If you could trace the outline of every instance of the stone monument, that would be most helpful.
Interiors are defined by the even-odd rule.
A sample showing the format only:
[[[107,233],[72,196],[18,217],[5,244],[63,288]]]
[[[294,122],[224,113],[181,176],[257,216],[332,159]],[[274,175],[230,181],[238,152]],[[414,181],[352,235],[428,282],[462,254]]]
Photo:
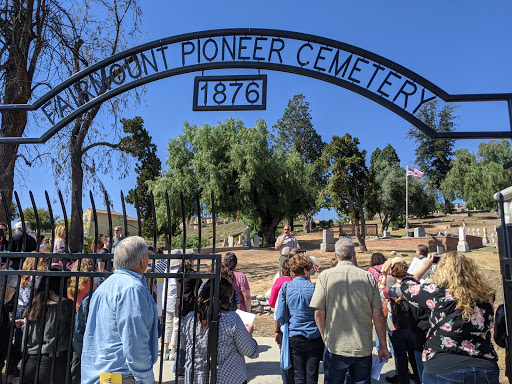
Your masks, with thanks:
[[[483,228],[483,233],[482,244],[485,245],[490,243],[488,236],[488,232],[486,227]]]
[[[320,246],[320,249],[325,252],[330,252],[334,251],[334,234],[332,231],[328,230],[323,230],[323,241]]]
[[[244,241],[243,245],[249,247],[250,249],[251,245],[251,240],[250,233],[251,231],[249,227],[246,227],[245,230]]]
[[[457,252],[468,252],[469,250],[469,246],[466,240],[466,234],[464,228],[465,227],[460,227],[459,230],[459,241],[457,247]]]
[[[234,247],[234,237],[232,236],[228,236],[228,247],[232,247],[230,248]]]
[[[257,234],[254,236],[253,243],[254,248],[259,248],[260,246],[260,238]]]
[[[425,231],[423,227],[416,227],[418,228],[414,228],[414,236],[415,238],[420,237],[425,237]]]

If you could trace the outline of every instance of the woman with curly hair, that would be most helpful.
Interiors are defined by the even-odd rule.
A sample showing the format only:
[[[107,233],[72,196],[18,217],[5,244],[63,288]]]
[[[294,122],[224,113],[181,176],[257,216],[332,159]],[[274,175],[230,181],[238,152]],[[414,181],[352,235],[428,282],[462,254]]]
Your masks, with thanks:
[[[376,252],[372,254],[370,261],[370,266],[368,270],[376,279],[377,283],[379,283],[380,278],[382,271],[382,267],[386,260],[385,256],[381,253],[380,252]]]
[[[77,285],[77,277],[74,276],[69,279],[69,284],[67,288],[67,295],[70,300],[75,300],[75,293],[76,295],[76,299],[75,304],[77,312],[80,303],[86,295],[90,292],[91,288],[91,283],[93,279],[88,277],[78,277],[78,286]],[[71,271],[74,272],[80,271],[83,272],[93,272],[93,259],[85,258],[80,261],[75,262],[73,267]],[[92,284],[93,291],[97,288],[97,284]]]
[[[499,380],[499,369],[497,363],[497,355],[491,343],[491,330],[494,318],[493,307],[495,292],[474,262],[464,255],[453,252],[445,255],[441,259],[430,283],[420,284],[413,278],[403,278],[401,286],[403,294],[410,303],[428,312],[431,326],[428,332],[423,354],[424,370],[422,378],[424,384],[461,383],[497,384]],[[415,275],[420,275],[428,270],[434,262],[434,257],[430,255],[423,259]]]
[[[324,351],[324,344],[319,330],[315,322],[314,309],[309,306],[315,289],[314,284],[310,281],[313,265],[313,261],[306,255],[296,255],[288,261],[292,281],[284,283],[279,291],[277,308],[275,315],[277,321],[281,324],[288,322],[289,332],[289,343],[292,366],[287,372],[287,382],[312,384],[318,382],[319,365]]]
[[[255,358],[259,356],[258,345],[252,336],[253,325],[244,325],[239,315],[232,310],[231,299],[233,292],[233,286],[227,279],[221,278],[219,300],[219,316],[217,352],[217,384],[242,384],[247,383],[247,374],[244,357]],[[209,280],[205,284],[198,297],[197,311],[190,312],[185,318],[181,327],[182,341],[186,351],[185,376],[185,383],[207,383],[207,365],[209,324],[211,319],[211,285],[214,280]],[[194,376],[192,379],[192,364],[194,364]],[[194,343],[194,329],[195,331],[195,344]],[[195,355],[193,353],[195,346]]]

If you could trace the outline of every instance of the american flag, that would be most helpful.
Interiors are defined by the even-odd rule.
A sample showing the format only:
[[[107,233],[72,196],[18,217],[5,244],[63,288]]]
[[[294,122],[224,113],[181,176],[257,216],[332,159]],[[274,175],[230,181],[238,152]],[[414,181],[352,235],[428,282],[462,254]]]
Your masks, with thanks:
[[[414,168],[409,169],[409,167],[407,171],[407,176],[410,176],[415,177],[421,179],[423,178],[424,172],[418,169]]]

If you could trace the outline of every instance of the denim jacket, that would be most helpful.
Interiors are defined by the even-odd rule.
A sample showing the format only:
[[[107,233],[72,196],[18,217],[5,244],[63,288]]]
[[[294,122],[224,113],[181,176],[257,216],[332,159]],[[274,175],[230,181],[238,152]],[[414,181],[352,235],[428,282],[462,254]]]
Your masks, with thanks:
[[[314,317],[314,309],[309,306],[314,290],[314,284],[303,277],[297,277],[290,282],[285,282],[281,288],[279,293],[278,302],[276,313],[276,319],[280,324],[284,324],[286,319],[286,309],[288,309],[289,335],[294,336],[301,335],[311,339],[315,339],[320,337],[320,333],[316,325]]]

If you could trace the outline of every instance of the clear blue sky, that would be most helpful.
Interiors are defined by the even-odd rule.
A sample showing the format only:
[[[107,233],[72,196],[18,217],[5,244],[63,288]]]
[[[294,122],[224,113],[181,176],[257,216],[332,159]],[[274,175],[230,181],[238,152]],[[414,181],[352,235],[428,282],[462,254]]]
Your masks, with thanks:
[[[475,1],[343,1],[207,1],[185,2],[155,0],[143,2],[143,24],[146,34],[139,37],[138,44],[178,34],[209,29],[244,27],[280,29],[313,34],[345,42],[373,52],[396,62],[426,78],[449,93],[489,93],[512,92],[512,2],[503,0],[489,2]],[[332,136],[348,133],[359,138],[362,147],[368,151],[368,157],[376,147],[384,148],[389,142],[395,147],[403,165],[414,163],[414,142],[405,138],[410,124],[390,111],[370,100],[337,86],[301,76],[267,71],[268,79],[267,111],[235,112],[193,112],[191,106],[194,74],[183,75],[158,81],[148,85],[144,101],[141,105],[131,108],[129,118],[140,115],[158,147],[158,154],[164,164],[167,157],[167,141],[180,134],[185,120],[198,125],[205,123],[215,124],[232,116],[242,118],[246,125],[253,125],[257,119],[263,118],[270,128],[282,114],[290,98],[299,93],[304,94],[310,104],[314,126],[325,141],[329,142]],[[458,110],[457,130],[508,130],[508,111],[504,102],[462,104]],[[34,191],[38,205],[44,202],[43,186],[55,197],[51,167],[45,166],[34,169],[23,169],[17,178],[15,189],[21,192],[24,207],[29,204],[28,189]],[[120,180],[106,176],[103,180],[115,200],[113,209],[120,212],[119,190],[126,192],[135,185],[136,176],[134,172],[126,179]],[[480,141],[464,140],[456,142],[456,147],[465,147],[475,151]],[[319,218],[335,218],[335,213],[323,212]],[[211,74],[231,74],[230,70],[221,70]],[[84,202],[84,210],[88,207],[88,197]],[[105,208],[98,202],[97,208]]]

